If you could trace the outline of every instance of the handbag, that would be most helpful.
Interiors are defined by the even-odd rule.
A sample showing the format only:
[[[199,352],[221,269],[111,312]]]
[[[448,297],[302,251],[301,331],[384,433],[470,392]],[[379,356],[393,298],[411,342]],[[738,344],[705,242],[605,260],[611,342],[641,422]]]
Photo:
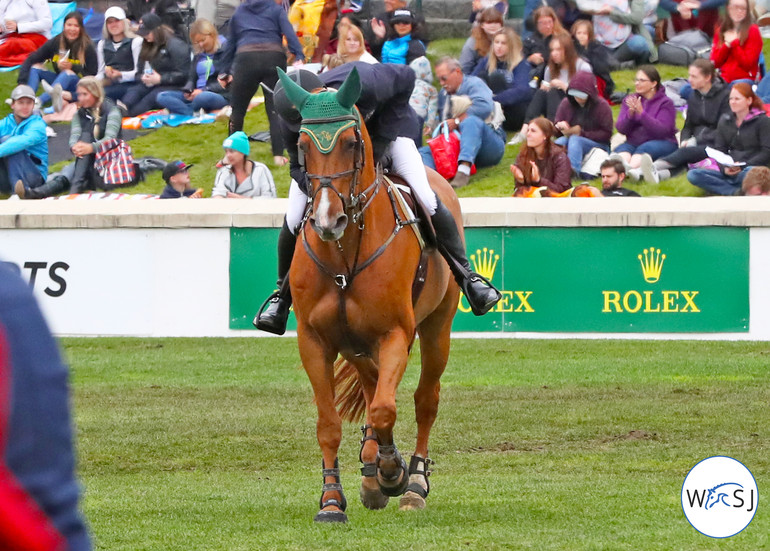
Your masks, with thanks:
[[[434,133],[435,136],[427,141],[429,147],[436,167],[436,171],[443,177],[448,180],[456,176],[460,146],[459,132],[454,131],[450,132],[446,120],[439,124]]]
[[[94,166],[103,180],[105,190],[136,184],[136,170],[132,150],[130,146],[124,140],[114,138],[103,141],[99,146],[96,152],[95,157]]]

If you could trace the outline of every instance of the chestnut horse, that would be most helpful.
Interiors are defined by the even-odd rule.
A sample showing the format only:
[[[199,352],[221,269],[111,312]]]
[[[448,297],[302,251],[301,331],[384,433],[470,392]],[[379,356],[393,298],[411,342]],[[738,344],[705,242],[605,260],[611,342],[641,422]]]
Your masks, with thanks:
[[[308,212],[300,232],[289,277],[297,323],[298,345],[302,362],[313,388],[318,413],[317,438],[322,452],[324,483],[316,522],[346,522],[346,503],[340,481],[337,455],[342,435],[342,419],[354,421],[366,416],[360,459],[363,463],[360,499],[368,509],[384,508],[390,496],[401,495],[401,509],[423,508],[428,490],[428,439],[437,414],[441,376],[448,360],[451,327],[460,292],[445,261],[435,249],[428,252],[424,288],[415,301],[413,284],[422,252],[407,215],[390,194],[388,186],[375,170],[371,140],[355,104],[361,92],[360,81],[355,68],[337,92],[324,90],[307,93],[279,71],[287,96],[303,115],[298,146],[305,165],[310,188]],[[414,398],[418,434],[415,449],[409,468],[393,442],[393,429],[396,419],[396,391],[406,369],[409,353],[416,335],[420,334],[421,374]],[[450,185],[435,172],[429,171],[430,185],[454,215],[458,228],[462,231],[459,203]]]

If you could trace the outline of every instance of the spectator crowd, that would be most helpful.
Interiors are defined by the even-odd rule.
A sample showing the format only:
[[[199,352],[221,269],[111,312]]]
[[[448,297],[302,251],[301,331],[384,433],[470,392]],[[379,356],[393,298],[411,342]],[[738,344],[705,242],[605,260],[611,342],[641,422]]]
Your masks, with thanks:
[[[0,67],[15,68],[18,84],[8,101],[12,112],[0,122],[0,194],[32,199],[136,185],[151,170],[162,170],[167,185],[160,197],[203,197],[201,183],[190,185],[189,163],[151,158],[135,159],[123,135],[124,120],[153,113],[190,120],[211,113],[230,122],[213,188],[212,197],[276,197],[275,185],[268,165],[249,159],[250,146],[243,120],[259,88],[263,90],[274,167],[290,163],[291,144],[274,101],[279,69],[325,73],[347,64],[383,64],[409,67],[408,108],[415,116],[398,118],[407,126],[392,134],[413,140],[424,165],[439,170],[456,189],[472,184],[475,170],[500,164],[507,147],[520,146],[515,162],[510,166],[512,195],[519,188],[547,189],[549,195],[570,193],[576,181],[601,179],[605,195],[620,195],[624,180],[654,184],[687,170],[687,181],[713,195],[745,194],[743,181],[752,168],[770,166],[770,142],[761,138],[770,128],[765,102],[770,102],[770,77],[765,74],[761,23],[770,23],[767,7],[744,0],[579,0],[573,4],[554,0],[527,0],[522,21],[508,18],[508,3],[476,0],[469,5],[471,28],[457,59],[444,55],[432,66],[426,54],[430,36],[427,21],[403,0],[384,0],[384,12],[367,17],[369,2],[297,1],[290,5],[269,0],[249,0],[228,4],[199,0],[196,11],[170,0],[141,0],[105,9],[100,33],[94,37],[92,14],[77,9],[60,18],[56,35],[51,8],[44,0],[0,0]],[[705,47],[684,49],[687,85],[673,87],[662,81],[657,65],[659,45],[680,44],[675,39],[700,41]],[[71,121],[69,147],[74,160],[56,173],[48,173],[48,141],[50,121]],[[622,68],[635,70],[634,91],[617,91],[611,72]],[[460,143],[457,159],[438,158],[435,144],[454,138]],[[681,133],[677,127],[677,108],[686,116]],[[611,105],[620,106],[616,120]]]

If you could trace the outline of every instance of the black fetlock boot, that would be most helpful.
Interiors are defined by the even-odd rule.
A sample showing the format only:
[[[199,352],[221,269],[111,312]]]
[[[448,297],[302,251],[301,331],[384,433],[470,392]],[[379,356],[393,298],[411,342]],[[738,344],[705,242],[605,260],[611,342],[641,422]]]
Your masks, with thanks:
[[[67,189],[70,185],[69,179],[62,175],[58,175],[51,178],[45,183],[39,186],[32,188],[24,186],[21,181],[16,182],[15,193],[22,199],[41,199],[59,194]]]
[[[296,236],[291,233],[285,219],[280,232],[278,242],[278,273],[279,277],[277,284],[279,289],[265,301],[253,321],[253,325],[258,329],[282,336],[285,332],[292,300],[288,279],[288,275],[296,243]]]
[[[452,213],[445,207],[437,196],[437,207],[436,212],[431,219],[436,232],[439,250],[446,260],[454,276],[456,281],[463,291],[474,314],[480,316],[488,312],[502,297],[499,291],[484,277],[472,271]]]

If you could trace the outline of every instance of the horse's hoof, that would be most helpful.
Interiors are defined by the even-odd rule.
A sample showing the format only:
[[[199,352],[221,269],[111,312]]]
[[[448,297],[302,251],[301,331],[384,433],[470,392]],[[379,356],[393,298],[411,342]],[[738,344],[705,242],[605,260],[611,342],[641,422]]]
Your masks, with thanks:
[[[347,523],[347,516],[344,511],[336,510],[331,510],[327,511],[321,510],[315,515],[314,520],[315,522],[324,523]]]
[[[368,509],[373,510],[377,510],[384,509],[387,505],[389,501],[389,497],[383,494],[378,485],[375,479],[366,477],[362,477],[362,484],[360,488],[360,496],[362,504]],[[374,486],[372,489],[365,486],[367,478],[368,478],[374,482]]]
[[[406,493],[401,497],[399,505],[399,509],[403,511],[408,510],[419,510],[425,508],[426,502],[424,498],[418,494],[414,492],[410,491],[406,491]]]

